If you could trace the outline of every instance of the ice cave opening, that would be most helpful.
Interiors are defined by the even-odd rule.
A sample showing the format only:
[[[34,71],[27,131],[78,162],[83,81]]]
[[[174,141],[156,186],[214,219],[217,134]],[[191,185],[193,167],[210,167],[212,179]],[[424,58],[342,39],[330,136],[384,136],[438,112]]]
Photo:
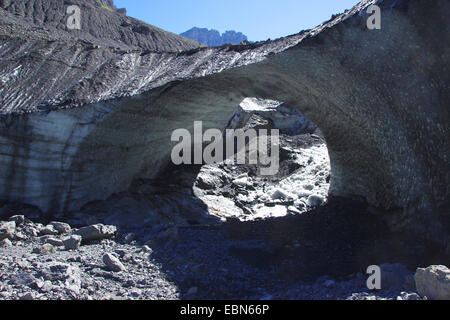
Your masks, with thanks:
[[[194,181],[193,189],[194,193],[208,208],[208,213],[225,221],[230,218],[236,218],[242,221],[258,220],[273,217],[281,217],[291,214],[301,214],[326,203],[328,197],[330,177],[330,159],[325,139],[320,129],[299,111],[281,102],[254,98],[246,98],[241,103],[226,129],[241,129],[246,134],[249,130],[269,132],[274,129],[279,130],[277,153],[274,158],[274,149],[271,150],[271,158],[278,160],[278,170],[272,175],[261,175],[261,164],[252,164],[248,161],[253,148],[261,146],[257,143],[251,145],[250,139],[247,139],[245,148],[247,163],[239,162],[239,154],[242,150],[235,149],[236,153],[222,162],[203,165]]]

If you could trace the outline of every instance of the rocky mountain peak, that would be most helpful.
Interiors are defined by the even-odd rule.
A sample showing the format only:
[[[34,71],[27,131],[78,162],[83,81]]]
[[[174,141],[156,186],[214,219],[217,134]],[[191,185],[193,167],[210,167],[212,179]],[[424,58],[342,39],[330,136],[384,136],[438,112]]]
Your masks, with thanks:
[[[234,30],[227,31],[221,34],[219,31],[212,29],[194,27],[191,29],[179,35],[196,41],[211,47],[219,46],[227,44],[239,44],[243,42],[248,40],[247,36],[240,32],[232,31]]]

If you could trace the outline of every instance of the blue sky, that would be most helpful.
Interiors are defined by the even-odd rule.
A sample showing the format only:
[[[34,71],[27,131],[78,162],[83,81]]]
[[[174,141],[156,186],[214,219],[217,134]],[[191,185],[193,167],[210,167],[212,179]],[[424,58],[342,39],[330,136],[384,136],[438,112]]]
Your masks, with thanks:
[[[332,14],[343,12],[359,2],[358,0],[233,0],[113,0],[117,7],[126,7],[129,15],[171,32],[179,34],[195,26],[218,30],[222,32],[229,30],[241,31],[248,36],[249,40],[256,41],[276,38],[296,33],[304,29],[309,29],[330,18]]]

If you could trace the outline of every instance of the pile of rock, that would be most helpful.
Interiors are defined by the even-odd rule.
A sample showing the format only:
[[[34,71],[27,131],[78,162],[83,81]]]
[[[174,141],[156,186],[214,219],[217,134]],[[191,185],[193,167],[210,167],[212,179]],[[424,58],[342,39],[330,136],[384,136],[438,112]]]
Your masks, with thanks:
[[[139,246],[136,242],[136,234],[129,232],[119,233],[117,226],[98,223],[77,228],[69,224],[57,221],[43,224],[33,222],[21,215],[12,217],[0,223],[0,300],[65,300],[80,299],[84,300],[101,299],[152,299],[161,298],[173,299],[177,297],[177,288],[168,282],[155,264],[149,258],[153,250],[147,246]],[[154,234],[159,244],[171,235],[166,229]],[[144,277],[143,269],[147,270]]]
[[[87,226],[79,229],[73,229],[69,224],[55,221],[45,225],[38,223],[34,223],[22,215],[17,215],[12,217],[7,221],[0,222],[0,247],[9,247],[13,246],[13,241],[20,246],[20,241],[35,240],[39,245],[33,249],[33,253],[44,254],[50,254],[55,252],[55,248],[63,248],[66,250],[77,250],[83,242],[83,244],[95,241],[114,238],[117,234],[117,228],[114,226],[99,224]]]

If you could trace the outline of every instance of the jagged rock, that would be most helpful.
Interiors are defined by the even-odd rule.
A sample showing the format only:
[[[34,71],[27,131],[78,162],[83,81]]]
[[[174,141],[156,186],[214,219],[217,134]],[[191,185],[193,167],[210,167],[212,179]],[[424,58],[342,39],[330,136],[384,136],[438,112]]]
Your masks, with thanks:
[[[64,246],[64,245],[63,241],[59,239],[53,238],[50,237],[45,240],[45,244],[46,243],[50,244],[55,247],[60,247]]]
[[[39,235],[42,236],[51,236],[58,235],[59,232],[57,231],[53,225],[47,225],[39,231]]]
[[[0,247],[9,248],[7,247],[12,247],[12,242],[7,238],[0,241]]]
[[[12,240],[14,237],[16,229],[16,224],[14,221],[11,221],[7,222],[0,222],[0,241],[4,239],[8,239]]]
[[[97,225],[93,225],[85,227],[84,227],[74,232],[75,235],[78,235],[82,237],[82,241],[86,243],[87,242],[99,240],[114,238],[117,232],[117,228],[115,226],[99,224],[95,224]]]
[[[46,243],[41,246],[37,247],[35,247],[31,253],[43,255],[47,255],[54,254],[56,251],[54,246],[48,243]]]
[[[244,41],[248,40],[246,36],[240,32],[231,31],[227,31],[221,35],[216,29],[209,30],[206,28],[199,28],[195,27],[185,32],[180,34],[182,36],[206,45],[211,47],[220,46],[226,44],[239,44]]]
[[[233,182],[233,184],[239,187],[248,187],[253,185],[251,181],[250,181],[248,177],[240,177],[242,178],[235,179]]]
[[[47,235],[43,236],[39,236],[37,239],[39,242],[43,244],[47,242],[47,240],[52,238],[54,237],[50,235]]]
[[[19,226],[18,231],[16,231],[16,238],[19,240],[24,240],[37,237],[39,235],[39,231],[37,226],[30,222],[31,223],[26,223]]]
[[[126,271],[126,269],[124,265],[120,262],[120,260],[111,254],[108,253],[103,256],[103,261],[109,270],[116,272]]]
[[[214,190],[218,188],[219,186],[223,184],[223,181],[221,176],[216,174],[218,172],[209,172],[211,171],[205,172],[203,171],[197,176],[196,185],[199,188],[205,190]],[[224,172],[220,172],[221,175]]]
[[[64,245],[66,250],[76,250],[80,247],[82,240],[82,236],[74,235],[64,239],[63,242]]]
[[[25,216],[21,215],[16,215],[11,217],[7,220],[12,221],[14,221],[17,227],[18,226],[19,226],[25,223],[25,222],[29,222],[29,221]]]
[[[433,300],[450,300],[450,269],[443,265],[434,265],[436,266],[431,266],[425,269],[421,268],[417,269],[415,276],[416,287],[418,292],[422,297],[426,297]]]
[[[208,211],[214,215],[219,217],[223,219],[235,217],[243,217],[243,211],[241,208],[237,207],[234,201],[230,199],[226,198],[222,196],[217,196],[207,195],[201,197],[202,201],[208,206]]]
[[[45,293],[45,292],[49,292],[54,289],[54,287],[50,280],[42,281],[38,279],[37,279],[35,283],[35,286],[41,291]]]
[[[60,234],[68,234],[71,232],[71,228],[69,224],[60,222],[51,222],[50,225],[52,225],[59,233]]]
[[[153,179],[168,165],[171,149],[170,138],[173,131],[181,127],[192,129],[193,121],[207,115],[206,129],[227,127],[238,105],[246,98],[251,97],[281,101],[298,110],[322,129],[327,142],[332,165],[330,195],[365,199],[370,206],[392,211],[380,213],[393,230],[407,230],[433,239],[443,245],[450,243],[447,227],[450,143],[447,130],[450,117],[448,109],[449,47],[442,44],[447,37],[449,1],[413,0],[382,7],[383,25],[381,30],[368,30],[366,7],[374,1],[362,1],[352,9],[311,30],[276,40],[240,46],[198,49],[183,53],[150,52],[144,40],[152,36],[132,31],[148,29],[132,22],[130,27],[120,26],[130,18],[99,8],[89,0],[86,20],[89,24],[86,31],[72,33],[47,26],[54,22],[31,12],[35,25],[19,16],[34,8],[37,0],[15,1],[2,12],[0,24],[1,107],[0,140],[0,196],[8,200],[35,205],[45,212],[76,211],[88,203],[127,190],[135,179]],[[144,42],[139,49],[112,39],[119,39],[122,28],[131,33],[129,43]],[[61,1],[49,0],[47,8],[64,9]],[[169,40],[161,47],[172,47]],[[62,21],[63,17],[58,14],[55,20]],[[11,36],[20,33],[23,37]]]

